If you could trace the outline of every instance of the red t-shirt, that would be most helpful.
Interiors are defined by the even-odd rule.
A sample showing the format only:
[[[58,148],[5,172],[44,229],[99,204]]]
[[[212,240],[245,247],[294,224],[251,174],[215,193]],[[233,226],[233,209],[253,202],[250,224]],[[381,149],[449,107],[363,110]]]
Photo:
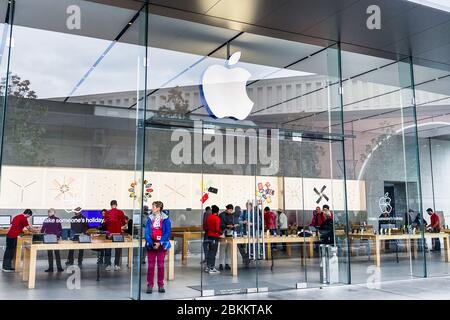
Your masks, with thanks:
[[[440,222],[439,216],[435,213],[434,213],[430,216],[431,224],[432,227],[436,225],[437,230],[438,228],[439,230],[440,226],[439,220]]]
[[[104,220],[106,226],[106,230],[110,233],[122,233],[122,229],[121,229],[126,223],[125,215],[123,211],[116,208],[114,208],[106,212]]]
[[[206,231],[208,236],[211,237],[220,237],[222,233],[222,231],[220,228],[220,220],[219,216],[214,214],[211,214],[207,217],[206,222]]]
[[[23,229],[29,225],[28,221],[25,215],[23,214],[19,214],[13,218],[11,226],[7,234],[8,239],[9,238],[17,238],[23,231]]]

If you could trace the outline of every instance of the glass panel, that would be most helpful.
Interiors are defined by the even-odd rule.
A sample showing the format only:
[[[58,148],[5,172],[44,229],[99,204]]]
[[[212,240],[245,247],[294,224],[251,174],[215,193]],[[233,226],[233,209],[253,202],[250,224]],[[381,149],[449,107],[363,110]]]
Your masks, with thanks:
[[[0,164],[3,154],[4,128],[5,113],[6,115],[7,96],[13,94],[10,89],[12,86],[12,77],[7,74],[9,65],[9,61],[11,46],[11,37],[13,18],[14,4],[6,0],[2,0],[0,3],[0,76],[1,80],[0,89],[0,130],[1,134],[0,139]],[[4,93],[8,91],[8,95]],[[9,88],[6,91],[5,88]]]
[[[421,205],[418,152],[415,130],[415,111],[413,103],[411,70],[409,60],[382,59],[386,62],[380,66],[380,59],[348,52],[352,48],[345,46],[342,52],[342,69],[346,77],[343,81],[344,119],[345,133],[352,138],[346,140],[345,146],[347,177],[347,181],[353,180],[358,184],[352,187],[347,184],[350,227],[352,283],[365,283],[369,286],[375,286],[380,280],[401,279],[424,275],[425,270],[424,263],[420,226],[411,227],[408,213],[421,213]],[[369,68],[376,64],[376,69],[366,68],[357,74],[351,73],[356,61],[365,61]],[[355,202],[361,204],[360,208],[351,208]]]
[[[11,83],[7,108],[1,185],[0,212],[15,215],[26,208],[31,208],[35,214],[30,220],[39,230],[49,208],[55,208],[57,218],[62,219],[62,240],[71,244],[72,234],[81,232],[71,226],[71,220],[82,209],[81,213],[90,219],[89,226],[94,242],[110,242],[99,232],[102,208],[110,209],[110,200],[116,200],[127,217],[131,218],[137,203],[128,193],[129,184],[135,179],[135,150],[136,134],[135,113],[114,104],[118,98],[138,98],[141,89],[136,81],[141,72],[138,62],[142,57],[139,35],[139,5],[134,9],[126,9],[85,1],[44,1],[16,0],[15,18],[12,36],[10,73]],[[61,251],[62,267],[69,269],[80,282],[80,290],[75,290],[66,276],[52,278],[53,294],[61,298],[104,295],[105,288],[111,288],[109,298],[125,299],[130,297],[130,281],[131,261],[126,260],[130,240],[128,236],[124,248],[115,252],[115,261],[109,261],[109,252],[84,250],[84,259],[75,252],[76,261],[65,251]],[[47,264],[47,254],[39,251],[35,287],[36,297],[48,298],[48,278],[43,270],[56,267]],[[103,254],[105,265],[99,265],[97,258]],[[118,272],[108,273],[109,268],[115,268]],[[77,262],[82,262],[82,270],[78,269]],[[108,228],[110,232],[121,232],[116,229]],[[97,265],[100,276],[97,280]]]
[[[133,229],[132,234],[134,243],[133,248],[133,255],[131,279],[131,297],[136,300],[141,299],[141,267],[145,261],[147,253],[145,246],[145,227],[147,223],[149,208],[151,209],[151,196],[153,191],[152,178],[154,177],[145,174],[146,152],[146,129],[145,124],[147,105],[147,85],[148,81],[147,54],[148,8],[146,5],[140,12],[134,23],[137,25],[138,36],[137,59],[137,83],[135,103],[136,111],[136,132],[135,155],[134,179],[129,186],[130,197],[134,198],[133,223]],[[171,256],[166,253],[167,259]]]
[[[447,111],[450,98],[449,80],[450,76],[450,65],[440,64],[426,60],[416,59],[414,63],[415,97],[416,97],[418,129],[420,152],[420,160],[423,202],[423,216],[427,225],[431,224],[431,215],[425,210],[430,208],[438,215],[441,232],[449,233],[448,225],[450,206],[446,184],[448,173],[447,167],[450,144],[450,115]],[[445,259],[449,253],[447,238],[439,238],[433,239],[429,236],[426,240],[428,250],[426,254],[428,276],[449,275],[449,266]],[[436,233],[437,228],[433,228]]]

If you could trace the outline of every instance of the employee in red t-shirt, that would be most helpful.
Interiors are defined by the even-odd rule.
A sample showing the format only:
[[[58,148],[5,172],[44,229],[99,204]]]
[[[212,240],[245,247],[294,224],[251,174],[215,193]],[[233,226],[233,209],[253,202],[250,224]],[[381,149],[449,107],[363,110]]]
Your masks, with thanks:
[[[430,216],[430,223],[427,227],[431,232],[435,233],[439,233],[440,231],[440,220],[438,215],[434,212],[432,208],[428,208],[426,211]],[[440,239],[438,238],[434,238],[432,239],[433,251],[440,251]]]
[[[205,268],[205,272],[212,274],[219,274],[220,272],[215,267],[215,261],[219,243],[220,238],[223,231],[220,228],[219,207],[215,205],[211,205],[211,214],[207,217],[205,225],[205,232],[207,233],[208,239],[207,267]]]
[[[120,234],[122,233],[122,227],[126,225],[127,223],[124,212],[121,210],[117,209],[117,201],[113,199],[110,203],[111,207],[111,210],[107,211],[104,218],[104,221],[107,232],[111,234],[117,233]],[[114,270],[120,270],[120,265],[122,250],[121,248],[115,248]],[[106,271],[111,271],[111,249],[105,249],[105,259]]]
[[[6,248],[4,253],[3,264],[3,271],[8,272],[13,272],[14,270],[12,267],[12,261],[14,258],[17,245],[17,238],[23,231],[26,227],[29,231],[34,232],[34,230],[29,224],[27,219],[32,216],[32,212],[30,209],[26,209],[24,212],[14,217],[12,221],[11,226],[7,234],[6,239]]]

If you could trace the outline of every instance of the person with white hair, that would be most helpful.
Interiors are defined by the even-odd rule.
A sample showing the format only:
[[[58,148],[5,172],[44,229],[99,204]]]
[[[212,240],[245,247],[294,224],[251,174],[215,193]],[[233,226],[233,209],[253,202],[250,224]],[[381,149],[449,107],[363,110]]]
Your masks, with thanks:
[[[333,216],[332,212],[329,210],[329,206],[325,204],[324,206],[323,204],[323,213],[325,217],[325,219],[320,227],[320,238],[322,243],[325,244],[330,244],[334,245],[334,233]]]

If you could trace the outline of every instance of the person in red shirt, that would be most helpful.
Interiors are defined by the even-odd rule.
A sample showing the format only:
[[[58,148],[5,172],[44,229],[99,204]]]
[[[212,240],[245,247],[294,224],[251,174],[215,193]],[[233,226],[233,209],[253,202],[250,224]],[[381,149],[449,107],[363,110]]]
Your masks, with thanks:
[[[277,227],[277,216],[274,212],[270,210],[270,207],[265,207],[264,210],[264,221],[266,232],[268,229],[271,235],[276,235]]]
[[[6,239],[6,249],[4,253],[3,264],[2,270],[6,272],[13,272],[14,270],[12,267],[12,261],[15,255],[17,244],[17,237],[23,232],[24,228],[28,229],[31,233],[35,231],[29,224],[27,219],[32,216],[32,212],[30,209],[26,209],[24,212],[18,215],[13,218],[11,226],[7,234]]]
[[[127,224],[124,212],[121,210],[117,209],[117,201],[113,199],[110,203],[111,207],[111,210],[107,211],[105,215],[104,220],[106,230],[109,234],[113,234],[122,233],[122,227]],[[120,264],[122,252],[122,248],[115,248],[114,270],[120,270]],[[105,249],[105,266],[106,264],[105,271],[112,271],[111,264],[111,249]]]
[[[208,240],[207,267],[205,268],[205,272],[212,274],[216,274],[221,273],[215,267],[215,261],[219,243],[220,237],[223,231],[220,228],[219,207],[214,204],[211,208],[211,214],[206,218],[205,229],[206,234],[207,232]]]
[[[431,232],[435,233],[439,233],[440,231],[440,220],[438,215],[434,212],[432,208],[428,208],[426,211],[430,216],[430,223],[427,227]],[[440,251],[440,239],[438,238],[433,238],[432,240],[432,244],[433,248],[432,251]]]
[[[321,210],[320,206],[317,206],[314,212],[313,213],[310,225],[310,227],[314,227],[315,229],[319,229],[322,224],[326,219],[323,212]]]

